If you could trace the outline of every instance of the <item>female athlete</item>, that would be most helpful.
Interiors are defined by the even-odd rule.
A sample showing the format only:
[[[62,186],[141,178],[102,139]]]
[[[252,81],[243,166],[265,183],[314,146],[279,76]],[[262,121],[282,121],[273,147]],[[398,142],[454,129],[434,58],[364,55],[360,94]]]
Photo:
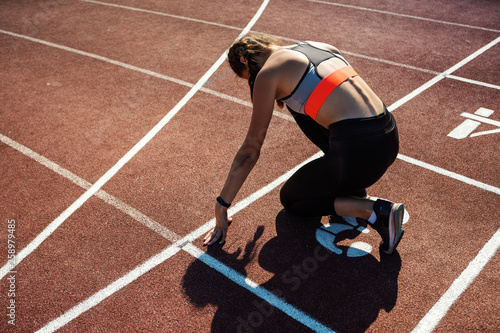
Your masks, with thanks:
[[[301,216],[320,216],[335,215],[363,218],[381,235],[380,249],[389,255],[396,248],[403,234],[402,226],[404,205],[381,199],[371,199],[365,190],[379,180],[396,158],[399,148],[398,132],[394,118],[379,98],[353,69],[336,48],[328,44],[316,42],[303,42],[288,46],[281,46],[273,39],[266,35],[246,35],[231,46],[228,56],[230,66],[239,77],[248,80],[253,104],[251,122],[245,139],[234,159],[229,173],[215,206],[216,226],[205,236],[204,245],[211,245],[218,241],[224,243],[227,235],[228,225],[232,220],[227,214],[228,208],[258,159],[273,112],[275,101],[281,108],[285,104],[304,134],[324,152],[324,156],[303,166],[283,185],[280,195],[282,203],[287,212]]]

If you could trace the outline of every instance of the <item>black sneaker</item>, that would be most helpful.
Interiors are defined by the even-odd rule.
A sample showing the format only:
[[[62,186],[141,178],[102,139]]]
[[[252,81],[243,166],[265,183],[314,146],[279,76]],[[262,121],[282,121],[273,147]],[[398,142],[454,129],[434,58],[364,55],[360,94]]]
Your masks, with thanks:
[[[381,199],[378,199],[375,203],[373,208],[377,218],[376,222],[371,226],[381,235],[382,241],[379,248],[387,254],[391,254],[399,243],[404,233],[402,229],[402,225],[404,213],[404,204],[395,203]]]

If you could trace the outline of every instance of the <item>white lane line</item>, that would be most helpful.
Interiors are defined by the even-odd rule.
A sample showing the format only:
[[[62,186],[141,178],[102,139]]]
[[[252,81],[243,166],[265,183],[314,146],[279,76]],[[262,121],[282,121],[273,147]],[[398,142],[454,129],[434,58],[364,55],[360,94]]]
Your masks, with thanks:
[[[203,252],[190,243],[197,239],[215,226],[215,217],[200,227],[176,242],[158,254],[151,258],[108,286],[78,304],[59,317],[50,322],[37,332],[53,332],[62,327],[77,317],[100,303],[105,299],[131,283],[178,252],[182,247],[187,252],[196,257],[203,260],[206,264],[224,274],[230,279],[239,284],[240,284],[240,276],[234,275],[231,268],[211,257],[206,257],[200,258],[199,251]],[[315,320],[291,305],[287,304],[268,291],[261,287],[257,288],[258,284],[245,277],[246,285],[259,289],[257,291],[250,289],[249,290],[269,303],[274,305],[288,315],[295,319],[298,318],[305,321],[314,327],[319,327],[320,324]],[[240,201],[230,208],[229,215],[233,215],[244,209],[276,188],[288,179],[299,168],[312,160],[321,156],[321,153],[317,153],[308,159],[287,172],[271,183],[262,188]]]
[[[380,10],[357,6],[338,3],[315,0],[307,0],[307,1],[348,8],[372,12],[413,19],[448,25],[451,25],[473,29],[495,32],[500,32],[500,30],[452,22],[440,20],[432,19],[424,17],[398,13],[394,12]],[[135,11],[164,16],[207,24],[235,30],[242,30],[240,28],[233,26],[197,19],[155,11],[121,5],[99,1],[89,0],[80,0],[80,1],[102,5]]]
[[[437,71],[425,69],[410,65],[387,60],[374,57],[352,52],[351,51],[341,50],[341,53],[351,56],[382,63],[407,69],[413,70],[430,74],[436,75],[441,74]]]
[[[401,106],[414,98],[444,78],[444,75],[441,74],[433,78],[414,90],[388,107],[387,106],[388,111],[392,112]]]
[[[148,10],[139,8],[103,2],[91,0],[81,0],[79,1],[96,4],[123,9],[157,15],[178,19],[190,21],[204,24],[216,26],[239,31],[243,30],[243,28],[227,25],[209,21],[192,18],[177,15],[169,14],[162,12]]]
[[[114,207],[133,218],[138,222],[160,235],[169,241],[174,242],[180,239],[181,237],[172,231],[141,212],[113,196],[102,190],[99,190],[96,194],[96,196],[105,202]]]
[[[101,189],[94,195],[128,215],[137,221],[159,234],[170,241],[176,241],[181,238],[170,230],[139,211]],[[91,188],[92,184],[52,161],[15,141],[0,133],[0,141],[28,157],[36,161],[56,173],[84,189],[87,190]]]
[[[500,42],[500,37],[497,37],[496,39],[484,46],[461,61],[444,72],[443,74],[446,75],[452,74],[452,73],[465,65],[480,55]]]
[[[306,0],[306,1],[324,4],[335,6],[367,11],[382,14],[384,14],[406,18],[417,19],[415,20],[420,20],[442,24],[450,25],[486,31],[495,32],[499,33],[500,31],[495,29],[481,27],[464,24],[459,23],[433,19],[417,16],[392,12],[363,7],[332,2],[323,1],[319,0]]]
[[[195,85],[182,80],[181,80],[161,74],[145,69],[118,61],[105,57],[101,56],[88,52],[80,50],[32,37],[0,29],[0,33],[23,39],[28,40],[32,42],[44,45],[69,52],[88,57],[98,60],[121,67],[148,75],[175,83],[181,85],[189,87],[193,87]]]
[[[497,37],[496,39],[481,48],[453,66],[448,69],[437,76],[433,78],[407,95],[394,103],[390,106],[388,108],[389,111],[393,111],[410,100],[417,96],[435,84],[477,57],[494,46],[500,42],[500,37]]]
[[[247,197],[228,209],[228,216],[231,216],[235,214],[245,208],[271,191],[283,183],[289,178],[300,168],[311,161],[316,159],[323,155],[323,152],[318,152],[309,158],[264,187]],[[184,237],[185,241],[190,243],[206,233],[215,226],[215,217],[209,221],[192,232]]]
[[[491,192],[500,195],[500,188],[480,182],[462,175],[453,172],[421,161],[415,159],[402,154],[398,154],[398,158],[404,161],[409,163],[423,168],[445,176],[459,181],[479,188],[483,190]]]
[[[476,278],[485,266],[498,250],[500,246],[500,228],[483,247],[479,252],[475,258],[471,261],[467,267],[453,283],[412,331],[412,333],[419,333],[432,332],[446,314],[450,308],[454,303]]]
[[[191,88],[195,85],[192,83],[162,74],[119,61],[88,52],[80,50],[28,36],[0,29],[0,33],[14,37],[26,40],[69,52],[88,57],[131,70],[167,81]],[[348,51],[342,50],[341,52],[352,56],[387,64],[430,74],[439,75],[440,73],[435,71],[424,69],[409,65],[364,55]],[[252,107],[251,103],[226,94],[215,91],[206,87],[202,87],[200,91],[246,106]],[[498,86],[452,75],[441,74],[449,78],[469,83],[498,89]],[[289,120],[293,120],[293,117],[283,116],[283,113],[275,113],[276,116]],[[288,40],[294,42],[298,42],[298,40],[272,35],[277,38]]]
[[[30,37],[2,30],[0,32],[6,34],[20,38],[28,39],[28,40],[82,55],[97,59],[143,73],[167,80],[180,84],[189,86],[194,90],[195,86],[180,80],[146,70],[130,65],[107,58],[86,52]],[[497,44],[500,39],[500,37],[490,43],[474,53],[446,71],[434,78],[403,98],[391,105],[388,109],[392,111],[418,95],[423,91],[427,89],[443,78],[467,63],[493,46]],[[291,117],[279,112],[275,112],[275,115],[280,116],[291,121]],[[209,92],[209,90],[205,88],[197,87],[200,91]],[[63,214],[58,219],[65,220],[68,216]],[[167,115],[164,121],[168,122],[171,117]],[[83,197],[84,201],[88,200],[89,195],[83,194],[87,197]],[[0,277],[4,277],[2,269],[0,270]],[[172,110],[172,116],[179,110]],[[244,35],[247,31],[243,31],[240,36]],[[244,106],[248,102],[241,101]],[[218,97],[224,94],[217,93]],[[235,100],[233,97],[231,100]]]
[[[168,240],[179,240],[176,245],[167,249],[118,280],[73,308],[46,326],[40,332],[52,331],[63,326],[81,314],[87,311],[162,262],[178,252],[180,246],[189,253],[198,257],[197,253],[203,252],[193,248],[192,242],[210,230],[216,222],[214,218],[196,230],[186,236],[181,241],[179,236],[172,232],[166,234],[153,226],[143,223],[148,227]],[[83,187],[87,187],[91,185],[72,173],[40,155],[10,139],[0,134],[0,138],[5,143],[68,179]],[[234,215],[276,188],[285,181],[303,165],[321,156],[320,152],[289,171],[273,182],[249,196],[230,208],[230,215]],[[274,306],[313,329],[321,324],[314,319],[296,309],[262,288],[258,293],[254,293]],[[489,189],[489,185],[483,184],[440,168],[400,155],[401,159],[447,176],[493,192],[500,193],[500,189],[493,188]],[[254,288],[258,285],[249,279],[233,273],[231,268],[210,257],[202,257],[203,261],[229,278],[240,285],[245,284],[245,289]],[[124,204],[129,210],[123,210],[133,218],[135,209]],[[107,202],[116,207],[113,201],[119,199],[113,198]],[[150,218],[139,212],[143,220]],[[110,196],[103,191],[104,196]]]
[[[495,89],[500,90],[500,86],[498,85],[488,83],[470,79],[457,76],[453,75],[448,75],[447,78],[448,78],[464,82],[471,84],[473,84],[486,87]]]
[[[470,137],[475,137],[485,135],[491,134],[500,133],[500,129],[496,129],[494,130],[490,130],[486,131],[476,132],[471,134]]]
[[[227,25],[223,25],[213,22],[195,19],[183,16],[173,15],[160,12],[147,10],[138,8],[113,4],[91,0],[79,0],[85,2],[111,6],[129,10],[143,12],[158,15],[166,16],[178,19],[191,21],[224,27],[229,29],[238,30],[243,30],[240,28]],[[344,50],[341,50],[342,53],[355,57],[361,58],[378,62],[413,70],[427,73],[435,75],[439,75],[440,73],[436,71],[425,69],[410,65],[399,63],[392,61],[360,54]],[[451,76],[450,74],[449,78],[479,85],[496,88],[497,86],[456,76]],[[278,39],[289,41],[293,43],[300,42],[298,40],[281,36],[267,34]],[[251,32],[258,33],[263,33],[261,32],[251,30]],[[206,91],[209,93],[217,93],[213,91]],[[425,18],[419,18],[425,20]]]
[[[39,333],[54,332],[56,331],[83,313],[89,310],[97,305],[107,298],[128,285],[143,275],[180,251],[179,247],[175,245],[172,245],[156,255],[134,269],[122,277],[78,304],[59,317],[53,320],[36,332]]]
[[[90,183],[79,177],[70,171],[60,166],[54,162],[43,156],[37,153],[25,146],[0,133],[0,141],[21,153],[26,156],[32,159],[65,178],[71,181],[86,190],[91,187],[91,183]]]
[[[8,33],[7,31],[7,34],[11,34],[13,33]],[[0,31],[0,32],[4,32],[5,31]],[[23,37],[25,37],[24,35]],[[29,37],[28,39],[30,39]],[[102,58],[104,57],[100,57]],[[454,70],[456,70],[455,68]],[[19,36],[18,35],[18,37],[19,37]],[[52,43],[51,42],[51,44],[52,44]],[[101,60],[102,60],[103,59],[101,59]],[[132,67],[133,67],[133,66],[132,65]],[[452,78],[453,78],[453,77],[452,76]]]
[[[189,242],[182,248],[187,252],[207,265],[211,268],[217,271],[242,287],[264,300],[268,303],[291,317],[316,332],[328,332],[335,333],[331,329],[322,324],[302,311],[294,307],[285,301],[261,286],[250,280],[245,276],[217,260],[205,252],[201,250]]]
[[[1,30],[0,31],[1,32],[21,38],[25,38],[29,40],[65,50],[94,58],[108,62],[130,69],[139,71],[144,73],[150,75],[171,81],[180,84],[189,86],[193,88],[193,85],[180,80],[175,79],[156,73],[133,66],[85,52],[48,42],[25,36]],[[416,96],[424,90],[428,88],[441,79],[445,75],[459,68],[469,61],[497,43],[499,39],[497,39],[476,52],[436,78],[433,79],[400,100],[389,107],[390,112]],[[250,103],[238,99],[224,94],[212,91],[206,88],[202,88],[199,90],[209,93],[211,93],[221,98],[227,99],[243,105],[251,107]],[[466,177],[458,175],[454,179],[459,179],[462,177],[470,184],[479,184],[479,187],[487,189],[497,194],[496,190],[491,190],[491,188],[495,189],[497,188],[471,180]],[[275,115],[291,121],[293,119],[289,115],[275,111]],[[405,161],[419,165],[428,165],[427,163],[408,158]],[[62,214],[57,221],[64,220],[69,216]],[[6,266],[0,272],[0,277],[5,276]],[[443,175],[451,174],[450,172],[446,171]],[[433,170],[437,170],[440,168],[436,168]]]
[[[479,121],[480,122],[500,127],[500,121],[493,120],[488,118],[464,112],[465,113],[461,113],[461,116],[467,118]]]
[[[194,95],[220,66],[225,60],[227,56],[227,50],[225,50],[221,56],[193,87],[189,91],[165,116],[160,122],[156,125],[128,152],[89,189],[59,216],[53,221],[32,241],[16,255],[15,262],[15,266],[7,264],[0,269],[0,280],[3,279],[8,272],[13,269],[27,256],[31,253],[47,238],[70,216],[78,209],[103,186],[155,136],[180,110]],[[260,8],[246,27],[237,38],[238,39],[247,33],[256,22],[268,4],[269,0],[264,0]]]
[[[31,37],[3,30],[0,29],[0,33],[27,40],[44,45],[69,52],[88,57],[131,70],[157,78],[191,88],[195,85],[194,84],[149,70],[115,60],[84,51],[54,43]],[[248,107],[252,107],[251,103],[229,95],[215,91],[205,87],[201,87],[199,91]],[[289,120],[294,120],[291,116],[275,111],[273,115]]]

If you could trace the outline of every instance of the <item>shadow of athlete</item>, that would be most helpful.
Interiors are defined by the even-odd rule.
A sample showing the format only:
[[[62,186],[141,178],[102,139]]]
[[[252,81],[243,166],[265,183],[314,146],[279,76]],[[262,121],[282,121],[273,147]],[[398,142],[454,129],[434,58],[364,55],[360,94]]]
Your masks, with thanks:
[[[217,310],[213,318],[211,326],[211,332],[246,332],[240,328],[245,326],[247,318],[243,318],[241,314],[246,313],[248,309],[257,304],[263,304],[271,309],[267,303],[208,266],[200,260],[196,260],[189,266],[183,279],[183,289],[185,294],[194,305],[200,308],[210,305],[217,306]],[[256,250],[258,239],[263,235],[264,227],[259,226],[256,231],[252,240],[248,242],[243,252],[240,248],[233,253],[229,253],[222,249],[221,245],[215,245],[207,248],[207,254],[213,257],[247,277],[246,268],[249,263],[255,262]],[[279,320],[275,320],[275,324],[271,326],[274,332],[279,332],[283,329],[280,324],[284,323],[287,316],[272,308],[273,311],[279,314],[273,318],[282,318]],[[250,321],[262,319],[252,317]]]
[[[261,285],[295,307],[306,313],[334,331],[339,332],[364,332],[377,318],[380,310],[391,311],[396,304],[398,288],[397,280],[401,266],[401,260],[397,251],[390,256],[381,253],[379,261],[370,254],[353,258],[345,255],[347,247],[336,246],[344,250],[342,255],[338,255],[322,247],[315,239],[315,230],[321,225],[320,218],[307,218],[292,216],[283,210],[276,217],[276,236],[264,244],[258,255],[258,264],[264,269],[275,274],[273,278]],[[217,272],[198,260],[192,263],[187,270],[183,283],[185,293],[196,306],[203,307],[209,304],[219,306],[212,322],[212,332],[311,332],[311,330],[261,299],[248,292]],[[263,230],[260,226],[252,241],[248,243],[240,260],[241,250],[230,254],[217,247],[208,248],[208,253],[246,276],[245,266],[254,262],[256,244]],[[349,230],[338,235],[337,239],[354,238],[359,235],[358,231]]]

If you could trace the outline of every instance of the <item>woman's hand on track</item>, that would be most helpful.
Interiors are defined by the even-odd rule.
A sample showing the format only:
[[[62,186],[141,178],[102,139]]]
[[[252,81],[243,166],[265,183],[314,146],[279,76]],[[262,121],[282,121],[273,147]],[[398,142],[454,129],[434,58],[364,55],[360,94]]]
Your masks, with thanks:
[[[220,238],[219,244],[223,244],[225,242],[228,226],[232,223],[232,218],[228,218],[227,213],[227,208],[223,207],[217,203],[215,208],[216,222],[216,226],[210,232],[205,235],[203,246],[212,245],[216,243]]]

